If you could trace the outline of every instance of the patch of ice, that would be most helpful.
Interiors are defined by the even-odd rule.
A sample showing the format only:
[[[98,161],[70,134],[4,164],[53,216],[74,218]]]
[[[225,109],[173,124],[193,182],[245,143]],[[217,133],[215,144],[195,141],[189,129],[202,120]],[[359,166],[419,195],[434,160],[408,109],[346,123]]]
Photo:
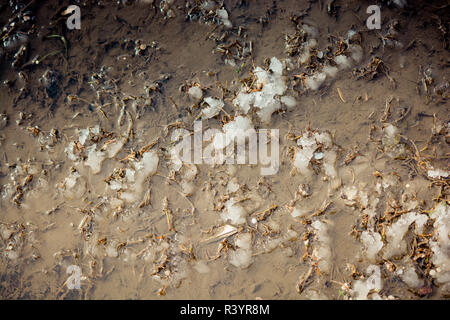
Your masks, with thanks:
[[[98,145],[94,144],[86,148],[87,154],[87,158],[84,162],[85,166],[87,166],[91,167],[91,171],[93,174],[97,174],[101,171],[101,167],[103,162],[106,158],[106,154],[102,151],[97,151],[96,148],[97,146]]]
[[[322,70],[326,75],[327,77],[331,78],[335,78],[338,72],[339,71],[337,67],[331,66],[324,66]]]
[[[450,173],[448,173],[450,172],[445,170],[439,169],[434,170],[434,168],[431,168],[431,169],[427,171],[427,174],[430,178],[435,179],[448,178]]]
[[[429,218],[424,214],[419,214],[415,212],[410,212],[405,214],[404,214],[395,222],[386,228],[386,240],[387,244],[384,250],[384,258],[388,259],[394,256],[401,255],[405,254],[406,248],[406,241],[403,239],[408,231],[410,225],[415,222],[416,224],[416,229],[418,233],[422,233],[424,225]]]
[[[318,29],[316,27],[305,24],[304,25],[303,23],[302,28],[305,32],[306,33],[312,38],[316,38],[319,34]]]
[[[205,274],[210,272],[210,268],[207,265],[205,261],[196,261],[193,266],[193,267],[198,273]]]
[[[227,11],[225,10],[227,9],[220,9],[216,10],[216,15],[219,17],[223,24],[226,28],[232,28],[232,24],[230,20],[229,21],[229,16]]]
[[[326,79],[326,74],[323,72],[319,72],[321,73],[316,73],[310,76],[305,77],[305,87],[308,89],[315,91],[319,89],[322,86]]]
[[[396,274],[401,278],[403,282],[409,286],[411,288],[416,288],[414,289],[420,288],[423,284],[423,280],[420,279],[415,270],[414,266],[410,265],[407,266],[396,271]]]
[[[381,271],[379,266],[374,265],[370,265],[366,270],[366,274],[371,274],[367,279],[358,280],[353,283],[352,288],[350,292],[353,298],[357,300],[364,300],[368,299],[368,296],[371,291],[374,290],[378,293],[383,287],[383,283],[381,277]]]
[[[252,237],[251,233],[241,233],[235,237],[235,245],[237,249],[229,253],[229,262],[234,266],[243,269],[248,268],[252,263],[252,246],[251,248]]]
[[[227,185],[227,190],[230,194],[231,193],[235,192],[240,189],[238,188],[240,187],[236,178],[234,178],[230,180]]]
[[[349,58],[347,56],[343,55],[337,55],[339,56],[335,56],[334,61],[337,64],[338,68],[338,69],[342,70],[347,69],[351,67],[351,63]]]
[[[215,149],[223,149],[231,143],[235,141],[237,137],[246,131],[250,129],[254,129],[254,128],[249,117],[237,116],[233,121],[226,123],[223,127],[223,133],[218,133],[214,135],[213,144]]]
[[[66,148],[65,147],[64,151],[67,155],[68,159],[72,161],[76,161],[78,160],[78,156],[74,154],[74,151],[76,146],[74,142],[70,142]]]
[[[362,60],[363,56],[363,50],[361,46],[357,45],[350,45],[349,47],[350,53],[350,57],[355,61],[353,62],[358,63]]]
[[[89,128],[85,128],[87,129],[83,129],[79,130],[79,136],[78,141],[83,145],[84,145],[89,136],[90,132]]]
[[[400,135],[398,132],[398,128],[391,124],[387,124],[383,129],[383,134],[381,139],[384,150],[389,157],[394,158],[403,156],[406,152],[405,145],[401,141]]]
[[[290,110],[294,109],[297,105],[297,102],[295,98],[291,96],[282,96],[280,99],[281,102],[286,105],[287,109]]]
[[[209,106],[203,109],[202,110],[202,119],[209,119],[213,117],[218,115],[223,107],[224,107],[224,103],[221,99],[217,99],[210,97],[206,97],[204,100]]]
[[[270,61],[269,69],[275,74],[281,76],[283,72],[284,68],[284,66],[282,62],[275,57],[272,57]]]
[[[257,67],[252,71],[256,78],[255,84],[260,90],[252,92],[247,92],[247,90],[244,86],[233,101],[233,104],[246,114],[248,113],[251,107],[257,108],[257,114],[261,120],[266,123],[270,122],[270,118],[272,113],[280,109],[281,105],[280,101],[277,97],[283,95],[287,88],[284,77],[282,75],[285,65],[275,57],[272,57],[270,64],[271,73],[259,67]],[[284,101],[286,101],[292,105],[292,100],[289,99]]]
[[[192,195],[195,189],[195,185],[191,182],[183,180],[180,184],[182,189],[182,193],[186,196],[188,196]]]
[[[140,200],[144,189],[144,185],[147,178],[155,173],[157,169],[159,161],[159,157],[155,151],[151,150],[143,154],[142,158],[137,162],[134,163],[134,169],[136,173],[134,181],[128,184],[127,191],[120,194],[119,198],[127,201],[132,202]]]
[[[322,160],[322,168],[325,175],[337,181],[338,175],[336,167],[336,163],[337,155],[333,148],[333,144],[331,136],[328,132],[307,132],[297,139],[297,144],[300,148],[297,149],[294,159],[294,165],[302,175],[307,177],[312,175],[312,170],[309,166],[311,160],[314,156],[318,160]],[[322,152],[316,152],[320,144],[322,147]]]
[[[245,223],[247,214],[244,208],[238,204],[237,205],[237,201],[233,198],[231,198],[226,202],[225,207],[221,214],[222,220],[225,222],[229,221],[231,224],[236,225],[241,225]]]
[[[307,210],[303,210],[297,207],[294,207],[292,211],[291,212],[292,217],[294,217],[295,218],[304,216],[308,214],[308,211]]]
[[[338,175],[336,167],[336,162],[337,156],[336,152],[325,150],[323,154],[323,165],[324,173],[328,176],[332,178],[337,178]]]
[[[360,239],[364,247],[364,253],[366,254],[367,258],[370,262],[374,262],[375,261],[379,251],[381,250],[383,246],[383,242],[380,234],[371,230],[367,230],[369,231],[363,231],[361,234]]]
[[[319,261],[318,266],[321,272],[325,273],[329,273],[331,268],[332,251],[331,250],[331,240],[329,236],[329,232],[330,224],[322,221],[316,220],[311,225],[315,232],[317,242],[314,247],[312,255]]]
[[[189,88],[188,93],[190,97],[191,97],[195,100],[201,100],[203,96],[203,92],[201,88],[197,86],[193,86]]]
[[[193,181],[198,173],[198,169],[196,165],[194,164],[188,164],[183,168],[185,168],[182,175],[184,180],[189,181]]]
[[[431,260],[436,267],[435,272],[433,272],[433,276],[439,284],[447,284],[447,289],[450,282],[450,243],[449,239],[450,233],[450,211],[449,206],[444,202],[440,202],[430,214],[430,218],[434,219],[434,225],[435,234],[433,239],[430,243],[430,247],[433,252]]]

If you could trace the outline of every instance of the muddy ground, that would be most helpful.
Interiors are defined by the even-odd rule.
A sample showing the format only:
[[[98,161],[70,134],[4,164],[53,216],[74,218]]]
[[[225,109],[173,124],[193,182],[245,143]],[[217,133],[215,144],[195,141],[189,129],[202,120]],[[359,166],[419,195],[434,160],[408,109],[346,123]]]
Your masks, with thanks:
[[[226,1],[197,7],[202,1],[74,1],[81,9],[81,30],[69,30],[66,25],[68,1],[33,1],[26,7],[15,1],[1,1],[0,18],[3,45],[0,49],[0,153],[1,161],[0,174],[0,298],[5,299],[342,299],[370,298],[393,299],[444,299],[450,295],[448,192],[449,153],[448,52],[449,7],[446,1],[410,1],[403,7],[387,1]],[[184,165],[177,171],[170,162],[171,132],[180,127],[192,132],[194,123],[205,106],[204,97],[223,99],[224,106],[218,115],[203,121],[203,128],[220,128],[243,113],[232,102],[245,83],[255,92],[253,70],[258,66],[266,69],[272,56],[285,63],[286,94],[296,99],[295,107],[276,110],[265,124],[251,110],[249,114],[255,127],[280,130],[280,166],[276,175],[260,176],[261,165]],[[313,174],[305,177],[294,165],[299,140],[316,132],[329,132],[338,159],[333,163],[337,176],[324,172],[321,151],[309,165]],[[362,47],[362,58],[313,90],[305,85],[307,77],[340,50],[346,54],[348,30],[356,31],[352,41]],[[286,36],[300,33],[304,24],[317,28],[317,49],[307,64],[298,63],[300,54],[286,49]],[[149,153],[159,158],[157,170],[143,177],[142,185],[125,182],[129,171],[137,178],[145,170],[138,166]],[[118,152],[103,160],[98,170],[88,164],[90,150],[105,150],[118,141],[125,142]],[[230,197],[236,200],[245,212],[245,223],[226,222],[222,216]],[[427,220],[422,230],[417,221],[409,222],[397,239],[388,235],[391,226],[412,212]],[[366,8],[374,3],[381,6],[381,30],[368,30]],[[360,235],[378,233],[383,247],[369,258]],[[69,289],[67,268],[72,265],[81,268],[81,289]],[[188,94],[190,87],[201,87],[203,98],[197,101]],[[216,12],[223,8],[229,13],[230,28]],[[224,225],[230,225],[231,234],[214,238]],[[241,235],[251,235],[250,249],[238,239]],[[318,221],[326,226],[326,240],[315,227]],[[390,240],[403,247],[389,253]],[[395,128],[392,141],[386,138],[389,128]],[[375,277],[378,283],[370,288],[367,280]],[[436,224],[440,214],[447,229]],[[294,207],[304,213],[293,217]]]

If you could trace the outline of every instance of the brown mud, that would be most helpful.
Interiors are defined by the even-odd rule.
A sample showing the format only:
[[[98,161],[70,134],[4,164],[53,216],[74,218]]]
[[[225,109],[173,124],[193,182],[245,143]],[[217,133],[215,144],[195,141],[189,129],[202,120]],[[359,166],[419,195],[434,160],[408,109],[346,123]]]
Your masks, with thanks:
[[[429,167],[449,171],[449,55],[448,46],[449,8],[445,1],[409,1],[407,8],[381,3],[381,30],[368,30],[365,23],[369,1],[327,1],[285,1],[223,1],[233,28],[224,27],[215,12],[200,18],[192,8],[201,1],[158,1],[154,4],[122,1],[81,1],[81,30],[68,30],[62,13],[70,3],[66,1],[35,1],[23,11],[5,2],[0,8],[0,24],[7,27],[9,18],[29,12],[30,19],[15,29],[2,31],[2,42],[21,29],[27,35],[0,52],[0,159],[0,298],[10,299],[356,299],[355,283],[371,277],[367,269],[371,264],[380,267],[382,288],[372,289],[367,297],[387,299],[444,299],[450,295],[450,281],[437,281],[436,273],[450,273],[449,265],[435,265],[431,243],[439,236],[432,211],[441,202],[448,217],[449,177],[430,177]],[[288,93],[297,100],[292,110],[281,109],[273,114],[269,124],[261,123],[253,112],[254,127],[280,130],[280,170],[273,176],[260,176],[260,165],[185,165],[176,173],[169,162],[170,138],[174,128],[183,127],[190,131],[204,104],[194,101],[186,91],[193,86],[201,86],[204,96],[223,98],[225,111],[203,122],[203,128],[219,128],[241,112],[231,102],[255,67],[265,67],[271,57],[294,62],[285,72]],[[317,48],[336,47],[350,29],[356,30],[363,53],[361,61],[323,84],[318,91],[305,89],[304,76],[318,67],[311,63],[307,68],[296,63],[298,56],[286,53],[286,35],[293,35],[304,23],[318,28]],[[319,169],[307,178],[295,171],[293,163],[298,137],[310,135],[312,130],[330,133],[337,151],[338,185]],[[125,190],[112,190],[110,181],[124,179],[125,172],[140,162],[147,150],[159,156],[157,172],[146,177],[142,190],[134,201],[119,200]],[[405,230],[404,249],[389,257],[387,228],[411,211],[429,218],[422,233],[414,222]],[[206,242],[225,224],[220,215],[229,197],[237,198],[248,216],[232,236]],[[89,147],[95,144],[100,148],[124,138],[126,142],[117,154],[103,161],[98,174],[85,164]],[[382,237],[383,248],[373,260],[366,257],[360,235],[371,228]],[[250,266],[242,268],[230,263],[240,250],[239,235],[251,234]],[[81,267],[81,289],[69,290],[67,268],[72,265]],[[382,139],[390,123],[398,129],[394,146]],[[415,284],[403,279],[399,271],[412,266],[418,278]],[[313,226],[316,220],[328,225],[328,240],[324,241]],[[370,197],[367,205],[362,194],[349,200],[347,190],[353,186]],[[80,130],[97,127],[84,144],[80,142]],[[369,221],[366,210],[376,198],[374,219]],[[235,177],[240,189],[231,193],[226,184]],[[324,245],[332,254],[323,259],[315,250]],[[293,206],[308,211],[304,216],[292,217]],[[68,156],[67,150],[71,142],[75,144],[76,161]],[[388,151],[400,144],[405,152],[390,156]],[[27,51],[21,61],[15,56],[24,43]],[[308,185],[309,196],[297,192],[302,184]],[[321,268],[320,260],[328,260],[329,270]],[[243,54],[242,49],[251,43],[251,52]],[[66,178],[77,175],[73,186]],[[449,259],[447,234],[445,259]],[[320,159],[310,167],[321,167]],[[185,193],[185,183],[193,188]],[[255,225],[253,217],[263,217]]]

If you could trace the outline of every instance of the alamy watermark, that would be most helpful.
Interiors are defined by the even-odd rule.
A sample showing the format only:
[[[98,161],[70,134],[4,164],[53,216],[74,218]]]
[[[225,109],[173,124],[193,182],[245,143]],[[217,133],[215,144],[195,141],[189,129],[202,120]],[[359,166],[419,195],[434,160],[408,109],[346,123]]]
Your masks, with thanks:
[[[70,5],[67,9],[62,12],[62,15],[71,15],[67,18],[66,23],[66,25],[69,30],[77,29],[81,29],[81,11],[79,6],[75,5]]]
[[[62,15],[70,15],[66,21],[67,28],[71,30],[77,29],[81,29],[81,11],[79,6],[75,5],[70,5],[67,9],[62,12]],[[366,13],[371,15],[366,19],[366,25],[369,30],[377,29],[381,29],[381,8],[376,5],[371,5],[366,8]],[[146,1],[141,1],[144,2]]]
[[[379,6],[375,5],[370,5],[369,7],[368,5],[366,12],[368,14],[372,14],[367,18],[366,22],[366,25],[369,30],[377,29],[381,29],[381,10]]]
[[[208,129],[203,133],[202,121],[195,121],[193,134],[185,129],[177,129],[172,132],[171,140],[175,144],[172,150],[171,157],[172,162],[176,165],[180,165],[184,163],[191,164],[240,164],[261,165],[260,171],[261,175],[272,175],[277,173],[279,168],[279,129],[259,129],[258,132],[254,129],[246,129],[234,128],[224,131],[217,129]],[[204,142],[210,142],[205,148]],[[248,144],[248,154],[246,151]]]

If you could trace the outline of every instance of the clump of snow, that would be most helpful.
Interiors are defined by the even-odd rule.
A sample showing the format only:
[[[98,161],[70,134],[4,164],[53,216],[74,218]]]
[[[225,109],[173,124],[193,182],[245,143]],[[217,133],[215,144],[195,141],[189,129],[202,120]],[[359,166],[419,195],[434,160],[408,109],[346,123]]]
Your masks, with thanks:
[[[340,70],[347,69],[351,67],[351,61],[347,56],[343,55],[339,55],[334,58],[334,61]]]
[[[186,164],[186,166],[184,168],[182,175],[183,179],[187,181],[191,181],[195,179],[195,178],[198,173],[198,169],[196,165],[194,164]]]
[[[225,204],[225,207],[221,214],[222,220],[225,222],[229,221],[231,224],[236,225],[241,225],[245,223],[247,214],[244,208],[238,204],[236,200],[234,198],[230,198]]]
[[[339,71],[337,67],[331,66],[324,66],[322,71],[326,74],[327,77],[331,78],[335,78],[338,72]]]
[[[294,165],[302,175],[307,177],[311,176],[313,172],[310,166],[310,162],[314,157],[316,161],[320,161],[322,169],[325,175],[329,177],[334,181],[338,181],[338,173],[336,167],[336,163],[337,155],[332,140],[331,136],[328,132],[306,131],[297,141],[297,145],[301,148],[297,148],[294,160]],[[318,152],[318,150],[322,150],[322,152]]]
[[[64,191],[65,196],[70,199],[78,199],[82,197],[86,190],[86,183],[79,173],[75,170],[71,170],[70,174],[66,177],[62,183],[61,187]]]
[[[323,169],[326,176],[333,178],[337,178],[338,175],[336,167],[337,154],[335,151],[329,150],[325,150],[323,153]]]
[[[301,65],[302,64],[308,63],[311,57],[311,50],[315,48],[317,45],[317,40],[313,38],[306,41],[306,42],[302,44],[301,48],[301,52],[299,56],[298,61]]]
[[[144,190],[144,185],[147,178],[155,173],[157,169],[159,161],[159,157],[155,151],[151,150],[152,151],[145,152],[139,162],[134,162],[134,171],[131,175],[131,179],[127,173],[126,177],[129,184],[125,191],[120,194],[119,198],[127,201],[132,202],[136,201],[140,199]]]
[[[202,119],[209,119],[219,114],[221,110],[224,106],[224,102],[220,99],[216,99],[211,97],[208,97],[203,100],[209,105],[209,106],[203,109],[202,110]]]
[[[72,161],[76,161],[78,160],[78,156],[74,153],[76,146],[75,142],[71,141],[68,145],[64,150],[64,151],[67,155],[68,159]]]
[[[238,183],[237,178],[234,178],[230,180],[227,185],[227,190],[229,193],[233,193],[240,189],[238,188],[240,187]]]
[[[198,273],[205,274],[210,272],[210,269],[207,265],[205,261],[196,261],[193,267]]]
[[[319,34],[318,29],[316,27],[308,25],[309,24],[303,24],[302,27],[306,34],[312,38],[317,38],[317,37]]]
[[[412,288],[420,288],[423,284],[423,280],[420,279],[415,270],[414,266],[410,265],[407,266],[402,268],[401,268],[396,271],[396,273],[402,280],[407,285]]]
[[[295,218],[304,216],[308,214],[308,211],[307,210],[303,210],[300,208],[296,207],[295,206],[291,212],[292,217],[294,217]]]
[[[96,125],[96,126],[88,128],[82,129],[77,130],[78,132],[79,137],[78,140],[82,145],[85,145],[88,140],[89,139],[93,138],[96,135],[100,134],[100,129],[99,125]]]
[[[374,262],[375,261],[379,251],[381,250],[383,246],[383,242],[380,234],[371,230],[367,230],[369,231],[363,231],[361,234],[360,239],[364,247],[364,251],[368,260],[372,262]]]
[[[296,103],[292,97],[288,98],[282,98],[287,88],[283,75],[283,71],[286,66],[274,56],[270,61],[269,72],[259,67],[257,67],[252,71],[256,78],[255,86],[262,89],[251,92],[247,92],[247,90],[244,86],[233,101],[233,104],[241,110],[244,114],[248,113],[251,107],[254,107],[258,109],[256,113],[262,122],[269,123],[272,114],[281,108],[281,103],[285,103],[290,108],[295,107]]]
[[[219,17],[223,25],[227,28],[232,28],[232,24],[230,20],[229,21],[229,16],[227,11],[225,10],[227,9],[217,9],[216,12],[217,17]]]
[[[303,24],[301,29],[304,32],[308,39],[304,42],[302,44],[300,48],[299,53],[298,63],[300,64],[304,64],[310,62],[311,52],[316,46],[317,48],[317,41],[316,39],[319,34],[317,28],[313,27],[315,26],[310,26],[306,24]],[[288,42],[286,45],[288,50],[289,50],[290,45]]]
[[[188,92],[189,96],[195,100],[201,100],[203,96],[203,92],[201,88],[197,86],[193,86],[189,88]]]
[[[115,241],[109,241],[108,244],[105,249],[106,256],[110,257],[111,258],[117,258],[119,254],[118,250],[117,249],[118,243]]]
[[[230,143],[234,142],[236,138],[247,130],[254,128],[249,117],[237,116],[233,121],[226,123],[223,127],[223,133],[219,133],[214,136],[213,144],[215,149],[222,149],[229,145]]]
[[[91,172],[94,174],[98,174],[101,170],[102,164],[105,159],[106,159],[106,155],[103,151],[97,150],[96,149],[97,146],[98,145],[94,144],[92,145],[86,149],[87,153],[87,158],[84,162],[85,166],[87,166],[91,168]]]
[[[381,277],[381,271],[379,266],[374,265],[370,265],[366,270],[366,274],[371,274],[367,279],[363,279],[355,281],[352,286],[351,293],[353,299],[360,300],[364,300],[368,299],[368,295],[373,290],[379,292],[383,287],[383,283]],[[371,298],[376,298],[380,296],[376,295],[377,296]]]
[[[305,297],[310,300],[329,300],[329,299],[324,293],[313,289],[310,289],[306,291],[305,290],[304,295]]]
[[[363,56],[363,51],[361,46],[357,45],[350,45],[349,48],[350,52],[350,56],[353,60],[355,63],[359,63],[362,60]]]
[[[321,72],[320,73],[316,73],[310,76],[306,76],[305,79],[304,83],[306,88],[314,91],[319,89],[325,81],[327,76],[325,73]]]
[[[119,138],[121,139],[117,139],[111,140],[102,147],[101,150],[106,152],[106,157],[108,158],[112,158],[114,157],[120,152],[127,141],[127,138]]]
[[[440,202],[430,214],[430,218],[434,219],[434,225],[435,234],[433,239],[430,243],[430,247],[433,252],[431,259],[436,268],[432,274],[438,283],[445,284],[449,289],[450,285],[450,243],[449,239],[450,233],[450,213],[449,206],[444,202]]]
[[[286,105],[287,109],[290,110],[294,109],[297,105],[297,102],[295,98],[291,96],[282,96],[280,99],[281,102]]]
[[[252,247],[251,245],[252,241],[252,237],[251,233],[241,233],[235,237],[235,245],[237,249],[229,253],[229,262],[234,266],[243,269],[248,268],[252,263]]]
[[[391,124],[387,124],[384,128],[382,138],[381,140],[383,147],[385,153],[392,158],[396,158],[404,156],[406,153],[405,144],[401,142],[400,134],[398,132],[398,128]]]
[[[191,182],[183,180],[180,183],[182,189],[182,193],[186,196],[188,196],[192,195],[195,189],[195,185]]]
[[[447,171],[440,169],[436,169],[432,168],[427,171],[427,174],[430,178],[435,179],[448,178],[450,173]]]
[[[348,45],[348,56],[344,54],[341,54],[334,57],[334,66],[327,63],[322,65],[313,73],[304,77],[304,85],[306,89],[314,91],[318,90],[323,86],[327,79],[331,80],[335,78],[340,70],[344,70],[349,69],[353,65],[360,62],[363,57],[363,50],[361,46],[354,43],[350,44],[350,40],[356,32],[351,29],[348,34],[348,38],[344,40]],[[311,50],[317,46],[317,41],[314,39],[310,39],[303,43],[301,53],[298,60],[300,64],[304,64],[310,62]]]
[[[172,142],[179,142],[173,145],[169,150],[170,162],[170,168],[177,172],[180,171],[183,166],[184,160],[183,162],[183,157],[188,157],[190,154],[190,149],[189,151],[190,146],[187,142],[190,138],[190,133],[185,130],[177,129],[172,133]],[[181,150],[183,151],[183,156],[179,155]]]
[[[353,186],[346,186],[343,188],[341,197],[344,199],[346,204],[350,206],[355,205],[357,200],[358,194],[358,189],[356,186],[352,185]]]
[[[312,254],[314,258],[318,260],[318,266],[321,272],[325,273],[329,273],[331,268],[332,251],[331,250],[331,240],[329,234],[330,223],[325,222],[317,220],[311,224],[314,231],[317,241]]]
[[[0,226],[0,235],[5,241],[9,239],[14,232],[12,229],[8,228],[9,227],[5,224],[1,223]]]
[[[386,240],[387,244],[384,250],[384,258],[388,259],[394,256],[403,255],[406,251],[406,242],[404,238],[408,231],[409,227],[412,223],[415,223],[417,233],[421,233],[423,230],[423,228],[428,219],[428,216],[424,214],[419,214],[415,212],[410,212],[405,214],[404,214],[395,222],[386,228]]]
[[[341,199],[343,199],[344,204],[348,206],[358,206],[366,214],[373,218],[376,214],[375,210],[377,205],[379,201],[373,194],[369,195],[367,191],[362,188],[365,186],[359,186],[360,188],[354,185],[349,186],[345,186],[342,190],[341,195]]]
[[[272,57],[270,61],[269,69],[275,74],[281,76],[283,73],[284,67],[285,67],[283,63],[275,57]]]
[[[89,141],[94,141],[99,140],[93,138],[100,136],[100,127],[97,125],[93,127],[77,130],[78,138],[76,142],[72,141],[64,150],[70,160],[75,161],[82,161],[84,152],[86,157],[84,161],[84,165],[90,167],[93,174],[97,174],[101,171],[102,165],[105,159],[115,157],[122,149],[125,144],[128,140],[128,136],[122,136],[118,138],[107,141],[103,145],[98,151],[96,142],[86,147]],[[127,131],[131,130],[132,123],[131,120]]]

